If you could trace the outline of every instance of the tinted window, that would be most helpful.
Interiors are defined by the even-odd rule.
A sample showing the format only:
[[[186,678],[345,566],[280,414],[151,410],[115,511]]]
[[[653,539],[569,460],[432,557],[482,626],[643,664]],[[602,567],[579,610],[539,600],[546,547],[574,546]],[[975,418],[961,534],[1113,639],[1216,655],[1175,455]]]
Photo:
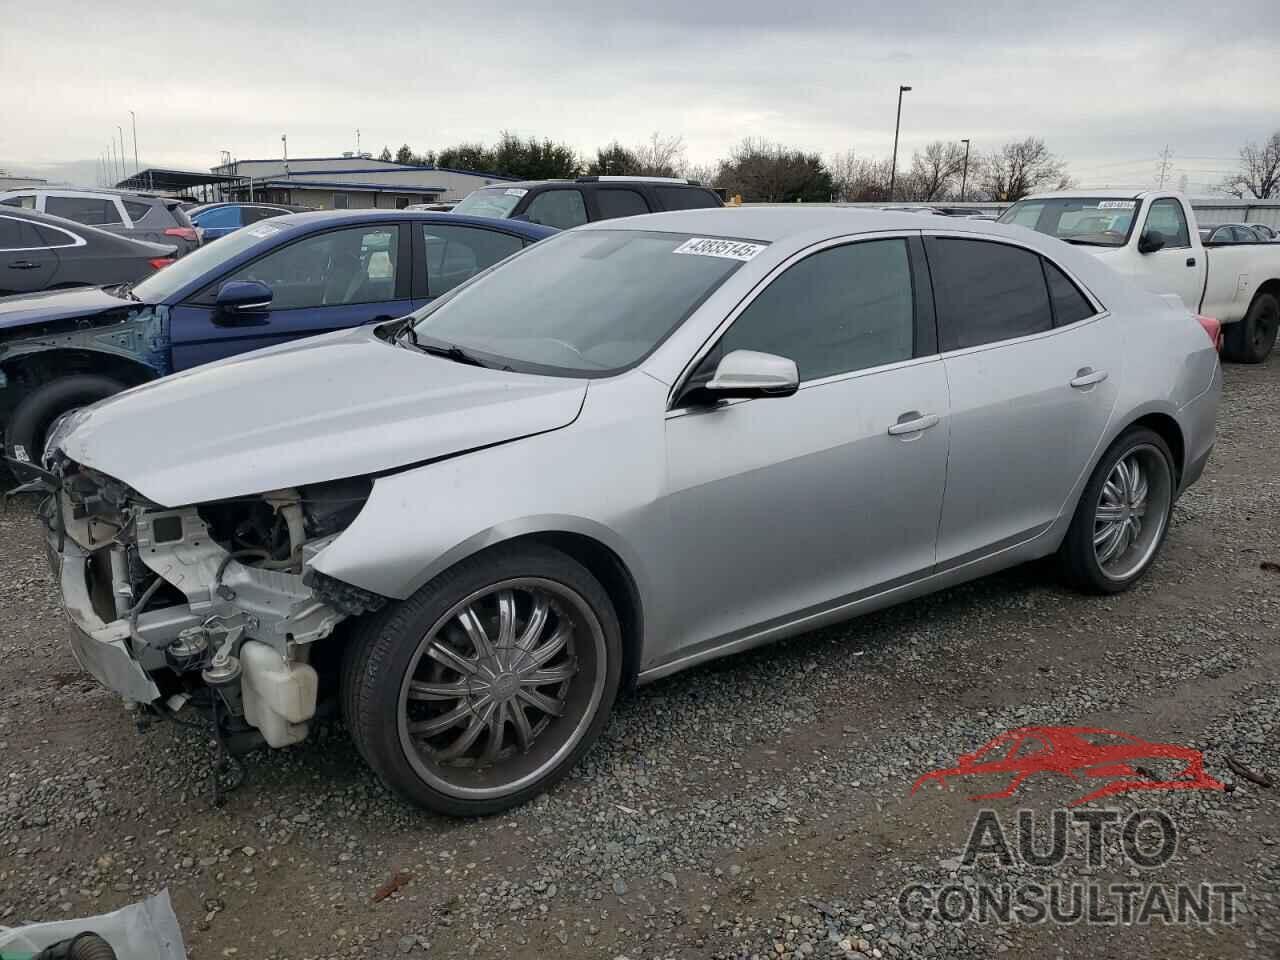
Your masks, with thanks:
[[[531,222],[547,225],[561,229],[567,229],[587,222],[587,216],[581,192],[575,189],[553,189],[541,193],[534,197],[526,211],[526,215]]]
[[[1258,235],[1252,229],[1238,226],[1233,228],[1235,241],[1249,243],[1258,242]]]
[[[34,226],[38,233],[44,246],[58,247],[76,246],[83,239],[63,229],[49,224],[42,223]]]
[[[37,248],[47,246],[38,235],[30,223],[15,218],[0,216],[0,250],[12,250]]]
[[[240,208],[240,217],[243,224],[248,225],[283,215],[287,212],[276,208],[250,206]]]
[[[241,225],[240,216],[240,209],[236,207],[218,207],[196,213],[193,223],[197,226],[207,229],[237,228]]]
[[[1052,321],[1048,296],[1039,256],[1027,250],[1000,243],[928,237],[925,242],[933,282],[941,349],[946,351],[1014,338],[1051,329]]]
[[[596,191],[596,199],[602,220],[649,213],[650,209],[644,197],[632,189],[604,188]]]
[[[439,296],[470,278],[477,273],[521,249],[524,243],[518,238],[494,231],[470,227],[423,224],[422,230],[426,254],[429,297]]]
[[[1144,230],[1157,230],[1165,237],[1165,247],[1190,247],[1189,233],[1186,219],[1180,203],[1175,200],[1166,198],[1153,202]]]
[[[294,309],[385,301],[394,299],[396,263],[398,248],[398,227],[391,225],[340,230],[305,238],[280,249],[220,280],[215,287],[232,280],[258,280],[273,289],[273,309]]]
[[[30,194],[7,198],[0,202],[6,205],[28,209],[35,209],[35,196]]]
[[[525,188],[511,187],[475,190],[455,206],[452,212],[476,216],[487,216],[497,218],[506,218],[520,201],[528,192]]]
[[[734,322],[716,349],[717,358],[736,349],[755,350],[787,357],[796,362],[802,380],[810,380],[908,359],[913,355],[913,303],[910,266],[904,239],[854,243],[817,252],[788,269],[765,289]]]
[[[1054,313],[1055,326],[1061,326],[1075,322],[1094,315],[1095,311],[1092,305],[1070,279],[1054,264],[1046,260],[1044,266]]]
[[[45,202],[45,213],[87,224],[100,225],[121,224],[121,220],[114,201],[109,199],[74,196],[47,196]]]
[[[705,208],[722,206],[717,195],[706,189],[695,187],[657,186],[655,190],[660,203],[665,210],[676,210]]]
[[[125,209],[130,219],[135,223],[143,219],[151,211],[151,206],[145,202],[126,200],[124,202]]]

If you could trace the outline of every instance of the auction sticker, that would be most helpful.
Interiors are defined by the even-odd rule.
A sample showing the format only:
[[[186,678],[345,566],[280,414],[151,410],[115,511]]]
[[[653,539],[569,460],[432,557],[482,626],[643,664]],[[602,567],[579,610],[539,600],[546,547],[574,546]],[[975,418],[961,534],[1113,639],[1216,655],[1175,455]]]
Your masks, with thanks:
[[[262,238],[269,237],[280,232],[280,228],[267,223],[263,223],[248,230],[248,234],[255,237]]]
[[[744,261],[749,261],[765,249],[767,245],[728,240],[709,238],[691,238],[673,251],[673,253],[717,257]]]
[[[1103,200],[1098,202],[1097,209],[1133,209],[1135,206],[1135,201],[1131,200]]]
[[[528,190],[523,188],[507,188],[504,192],[506,196],[524,197],[528,192]]]

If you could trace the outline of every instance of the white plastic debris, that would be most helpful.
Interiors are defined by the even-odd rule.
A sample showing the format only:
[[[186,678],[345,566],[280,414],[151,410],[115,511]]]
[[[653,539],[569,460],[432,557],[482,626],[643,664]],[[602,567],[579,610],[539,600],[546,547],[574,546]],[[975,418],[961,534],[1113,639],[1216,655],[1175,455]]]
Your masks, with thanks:
[[[186,960],[187,956],[177,918],[173,910],[167,888],[141,902],[132,904],[114,912],[86,918],[35,924],[12,928],[0,927],[0,951],[35,953],[54,943],[71,938],[82,932],[94,932],[108,942],[121,960]]]

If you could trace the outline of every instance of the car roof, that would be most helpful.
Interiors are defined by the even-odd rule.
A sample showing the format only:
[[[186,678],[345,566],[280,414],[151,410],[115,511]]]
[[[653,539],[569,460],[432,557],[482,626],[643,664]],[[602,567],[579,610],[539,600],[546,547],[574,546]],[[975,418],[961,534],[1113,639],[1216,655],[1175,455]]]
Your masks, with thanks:
[[[494,190],[512,188],[531,189],[542,186],[560,186],[571,185],[575,186],[592,185],[614,186],[632,184],[649,184],[657,186],[711,190],[707,185],[694,183],[678,178],[652,177],[639,175],[633,176],[611,176],[586,176],[574,178],[557,178],[496,183],[477,188],[477,190]]]
[[[112,188],[93,188],[51,184],[42,184],[0,191],[0,197],[18,194],[38,193],[95,196],[111,196],[146,200],[167,201],[175,203],[180,202],[178,198],[160,195],[143,191],[127,190]]]
[[[577,227],[575,231],[621,229],[652,230],[757,240],[771,243],[810,234],[836,236],[887,230],[939,230],[969,232],[1027,240],[1026,232],[987,221],[972,221],[929,214],[847,207],[781,205],[743,207],[715,207],[657,213],[632,217],[597,221]]]
[[[278,229],[308,229],[318,226],[337,226],[384,222],[420,221],[427,223],[468,225],[492,228],[509,233],[516,233],[531,239],[540,239],[560,232],[555,228],[523,221],[456,214],[444,211],[367,210],[323,210],[288,214],[265,221]]]

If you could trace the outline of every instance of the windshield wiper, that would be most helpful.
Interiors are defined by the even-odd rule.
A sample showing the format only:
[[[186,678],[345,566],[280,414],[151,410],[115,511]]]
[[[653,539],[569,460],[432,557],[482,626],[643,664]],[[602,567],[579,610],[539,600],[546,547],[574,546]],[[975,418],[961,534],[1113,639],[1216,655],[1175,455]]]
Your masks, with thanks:
[[[418,336],[414,328],[411,324],[407,329],[412,332],[404,338],[414,347],[424,353],[436,356],[440,356],[459,363],[487,368],[491,365],[457,345],[434,339],[424,341]]]
[[[1095,241],[1090,241],[1081,239],[1064,237],[1060,237],[1061,241],[1074,245],[1107,246],[1113,246],[1110,244],[1106,244]]]
[[[126,282],[121,284],[113,291],[114,295],[120,298],[129,299],[137,302],[141,302],[140,298],[135,295],[132,291],[133,286],[133,282]]]

